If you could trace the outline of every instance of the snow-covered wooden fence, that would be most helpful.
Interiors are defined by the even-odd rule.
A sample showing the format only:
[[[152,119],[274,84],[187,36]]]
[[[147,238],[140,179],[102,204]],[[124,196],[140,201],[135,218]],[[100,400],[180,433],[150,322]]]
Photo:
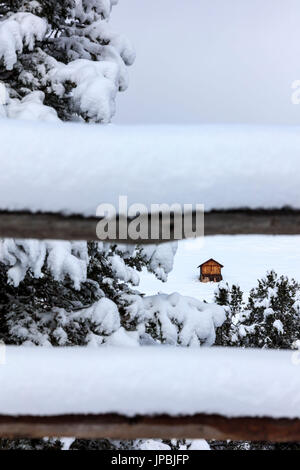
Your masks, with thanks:
[[[122,439],[145,438],[191,438],[282,441],[300,441],[300,381],[298,353],[289,351],[245,350],[229,348],[180,348],[150,346],[139,349],[138,354],[135,348],[41,348],[38,355],[33,347],[7,347],[6,366],[0,366],[1,383],[0,394],[0,436],[10,437],[77,436],[84,438],[109,438]]]
[[[148,207],[153,203],[205,204],[205,234],[300,234],[300,187],[298,183],[300,138],[299,130],[272,129],[188,128],[138,128],[139,136],[129,128],[105,128],[50,124],[3,121],[1,125],[0,218],[0,237],[78,240],[92,240],[96,239],[96,206],[107,201],[117,207],[119,195],[128,195],[130,204],[138,202]],[[6,365],[0,366],[0,436],[11,437],[76,436],[84,438],[194,438],[287,441],[300,441],[299,368],[289,352],[225,350],[192,350],[162,348],[142,349],[138,353],[103,348],[96,353],[106,358],[85,358],[85,354],[97,354],[72,348],[72,355],[59,349],[40,350],[38,355],[30,348],[8,348]],[[137,406],[144,392],[149,408]],[[160,367],[155,369],[154,360],[159,361]],[[150,243],[142,238],[138,243]],[[187,360],[179,364],[185,354]],[[92,378],[99,383],[89,383]],[[124,363],[115,368],[120,360]]]
[[[120,196],[126,196],[128,205],[139,203],[150,213],[152,204],[191,204],[195,210],[195,204],[205,204],[205,234],[300,234],[300,202],[299,167],[300,133],[298,128],[194,126],[102,127],[90,125],[26,122],[2,120],[0,132],[1,141],[0,196],[0,237],[39,238],[75,240],[92,240],[96,238],[97,208],[101,203],[110,203],[120,214]],[[147,239],[140,239],[140,243],[149,243]],[[159,242],[159,237],[150,242]]]

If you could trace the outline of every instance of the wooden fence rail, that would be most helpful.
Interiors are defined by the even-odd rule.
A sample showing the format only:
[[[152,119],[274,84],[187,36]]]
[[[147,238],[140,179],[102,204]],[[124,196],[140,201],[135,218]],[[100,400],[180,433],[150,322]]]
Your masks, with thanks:
[[[0,237],[9,238],[57,239],[64,240],[97,240],[96,228],[99,218],[85,218],[79,215],[66,216],[61,214],[14,212],[0,212]],[[271,210],[255,210],[240,209],[236,210],[212,211],[204,214],[204,229],[205,235],[227,234],[231,235],[240,234],[293,235],[300,234],[300,211],[291,209]],[[137,244],[137,241],[129,238],[121,239],[117,237],[106,241]],[[163,241],[161,236],[157,239],[144,239],[138,240],[139,244],[159,243]],[[174,217],[172,217],[170,231],[172,240],[174,232]],[[193,233],[182,233],[182,238],[193,236]],[[194,224],[191,230],[195,230]]]

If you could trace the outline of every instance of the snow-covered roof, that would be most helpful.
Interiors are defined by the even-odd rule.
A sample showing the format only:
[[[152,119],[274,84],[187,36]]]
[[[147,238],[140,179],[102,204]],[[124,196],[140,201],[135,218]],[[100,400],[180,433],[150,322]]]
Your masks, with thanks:
[[[193,415],[199,413],[218,414],[230,417],[246,416],[251,417],[300,418],[300,395],[299,352],[288,351],[223,348],[183,348],[163,346],[152,347],[134,347],[120,348],[116,347],[88,348],[39,348],[38,353],[35,347],[6,347],[6,364],[0,365],[0,415],[44,415],[117,413],[128,416],[164,414],[175,415]]]
[[[217,264],[222,268],[225,267],[222,264],[212,258],[209,259],[203,263],[198,266],[198,268],[199,268],[208,263],[212,261],[213,262]]]
[[[102,203],[111,203],[118,209],[119,195],[128,195],[128,204],[141,203],[147,206],[156,203],[205,204],[206,211],[214,209],[249,207],[280,208],[287,205],[300,208],[300,191],[299,178],[300,128],[292,127],[210,126],[108,126],[7,120],[3,119],[0,126],[0,210],[6,210],[54,212],[95,216],[97,206]]]

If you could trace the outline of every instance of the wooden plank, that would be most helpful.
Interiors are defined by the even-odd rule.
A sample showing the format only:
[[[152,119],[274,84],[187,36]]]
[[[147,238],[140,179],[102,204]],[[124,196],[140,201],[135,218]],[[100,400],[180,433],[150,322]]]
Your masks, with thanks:
[[[96,240],[96,226],[99,220],[96,218],[85,218],[79,215],[65,216],[61,214],[14,212],[0,212],[0,237],[7,238],[24,238],[47,239],[76,240]],[[240,210],[214,211],[205,213],[205,235],[229,234],[227,235],[244,234],[293,235],[300,234],[300,211],[291,209],[271,210],[253,210],[241,209]],[[137,241],[141,244],[160,243],[164,241],[160,236],[156,239],[144,239]],[[117,237],[108,240],[112,242],[127,243],[137,244],[136,240],[132,240],[128,238],[124,240]],[[171,241],[173,238],[174,219],[171,218]],[[182,234],[182,238],[189,237],[192,233]]]
[[[300,419],[294,419],[250,418],[249,417],[229,418],[217,415],[207,415],[201,414],[193,416],[172,417],[164,415],[154,417],[146,416],[139,416],[131,418],[113,414],[105,415],[73,415],[42,417],[25,416],[21,417],[0,416],[0,437],[11,438],[40,438],[45,436],[54,437],[75,437],[89,439],[105,438],[116,439],[157,438],[166,439],[175,438],[180,439],[184,438],[197,439],[240,440],[282,442],[300,441]]]

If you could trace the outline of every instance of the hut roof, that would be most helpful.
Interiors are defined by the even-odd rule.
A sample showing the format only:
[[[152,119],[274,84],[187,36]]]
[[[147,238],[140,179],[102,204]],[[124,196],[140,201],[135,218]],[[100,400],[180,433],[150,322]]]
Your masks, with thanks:
[[[212,258],[209,259],[203,263],[198,266],[198,268],[202,267],[205,263],[206,264],[211,261],[215,262],[217,264],[222,268],[224,267],[223,265]]]

